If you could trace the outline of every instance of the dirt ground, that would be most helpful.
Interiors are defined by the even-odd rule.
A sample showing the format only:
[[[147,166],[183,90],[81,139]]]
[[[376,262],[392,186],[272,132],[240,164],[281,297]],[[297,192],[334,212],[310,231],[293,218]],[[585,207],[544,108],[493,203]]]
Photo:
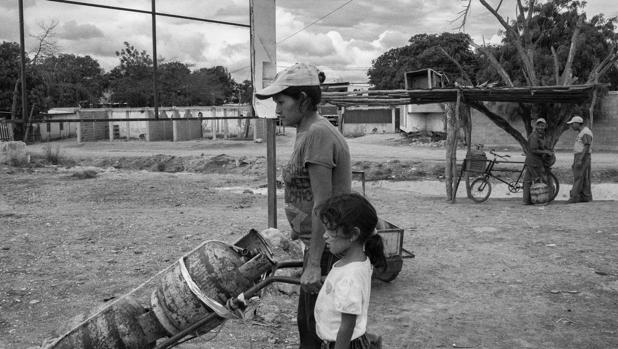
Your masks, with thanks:
[[[404,230],[404,247],[417,257],[405,260],[399,276],[390,283],[374,281],[370,308],[369,331],[383,336],[384,348],[618,348],[618,225],[616,198],[567,206],[562,199],[545,206],[524,206],[518,193],[507,199],[493,198],[479,205],[460,195],[456,204],[446,203],[444,190],[420,194],[387,185],[391,181],[411,180],[440,181],[444,170],[444,149],[430,144],[413,144],[397,135],[370,135],[349,140],[355,168],[367,172],[366,194],[377,208],[380,216]],[[32,167],[0,166],[0,348],[37,348],[45,339],[62,334],[67,322],[76,315],[107,304],[133,290],[203,241],[214,239],[231,243],[253,228],[260,230],[267,228],[265,144],[250,141],[206,140],[183,142],[104,142],[77,144],[72,140],[28,147],[32,154]],[[296,348],[298,344],[295,320],[295,296],[271,291],[263,296],[252,319],[230,321],[210,333],[178,346],[184,348]],[[618,153],[593,154],[593,186],[618,182]],[[288,158],[294,132],[288,130],[277,138],[277,157],[279,165]],[[561,183],[569,183],[571,154],[560,152],[555,168]],[[285,233],[289,231],[278,195],[278,228]],[[59,150],[60,165],[47,164],[45,152]],[[497,149],[516,158],[522,155],[514,149]]]

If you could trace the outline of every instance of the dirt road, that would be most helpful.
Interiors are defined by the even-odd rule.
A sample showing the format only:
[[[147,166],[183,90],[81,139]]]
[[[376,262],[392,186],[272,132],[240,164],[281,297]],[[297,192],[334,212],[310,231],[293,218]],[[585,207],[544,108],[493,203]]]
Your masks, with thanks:
[[[618,222],[615,201],[596,201],[585,204],[568,205],[558,202],[545,206],[521,206],[519,196],[476,204],[464,198],[453,205],[445,202],[443,193],[414,193],[370,181],[365,189],[383,218],[405,230],[404,247],[414,252],[417,258],[405,260],[401,273],[390,283],[375,281],[370,308],[369,330],[384,337],[384,348],[618,348]],[[62,143],[61,150],[66,158],[82,159],[83,164],[112,163],[123,157],[162,154],[208,158],[223,154],[236,161],[226,161],[208,171],[157,172],[105,166],[95,169],[96,176],[81,176],[81,168],[49,167],[22,168],[0,167],[0,348],[11,349],[37,347],[47,338],[61,334],[64,324],[76,315],[121,297],[206,239],[232,242],[250,229],[266,229],[266,196],[250,190],[237,191],[220,189],[234,186],[257,188],[265,183],[264,173],[255,162],[243,167],[241,157],[252,157],[264,144],[236,141],[201,141],[176,143],[129,142],[86,144]],[[254,317],[245,321],[230,321],[217,331],[178,346],[184,348],[296,348],[295,295],[269,293],[262,299]],[[412,151],[418,164],[440,159],[440,149],[412,146],[377,137],[348,140],[355,159],[374,160],[384,167],[406,161]],[[284,161],[293,137],[278,136],[278,159]],[[288,231],[279,196],[278,228]],[[616,154],[607,154],[609,169],[616,164]]]

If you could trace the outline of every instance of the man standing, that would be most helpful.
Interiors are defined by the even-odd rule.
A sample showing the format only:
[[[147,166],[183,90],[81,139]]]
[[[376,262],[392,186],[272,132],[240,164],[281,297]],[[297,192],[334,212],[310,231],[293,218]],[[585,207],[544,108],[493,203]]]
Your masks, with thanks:
[[[592,132],[588,127],[584,126],[582,117],[576,115],[567,123],[574,131],[578,131],[574,146],[574,159],[572,167],[573,175],[573,186],[570,194],[570,198],[567,203],[587,202],[592,201],[591,184],[591,148],[593,140],[593,136]]]
[[[553,156],[553,152],[547,146],[545,139],[546,120],[543,118],[538,118],[534,124],[534,129],[528,139],[528,149],[525,160],[526,170],[523,180],[523,204],[528,205],[532,205],[530,191],[533,180],[540,179],[546,182],[546,168],[544,159]]]

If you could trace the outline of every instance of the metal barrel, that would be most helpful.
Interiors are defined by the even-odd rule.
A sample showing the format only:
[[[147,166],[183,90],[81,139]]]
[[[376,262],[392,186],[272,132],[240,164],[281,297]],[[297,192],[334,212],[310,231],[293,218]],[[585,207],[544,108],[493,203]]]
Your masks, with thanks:
[[[204,303],[204,298],[215,302],[223,306],[229,298],[235,297],[255,284],[263,273],[272,268],[274,262],[267,256],[260,254],[252,257],[245,250],[219,241],[208,241],[199,248],[186,255],[172,268],[162,276],[158,285],[151,295],[151,302],[152,310],[162,326],[171,335],[177,334],[201,319],[218,310]],[[199,335],[206,333],[220,325],[224,320],[223,316],[218,316],[195,331]]]
[[[79,325],[66,333],[46,348],[53,349],[73,349],[77,348],[90,349],[124,348],[128,349],[153,348],[154,344],[150,342],[136,319],[147,311],[132,297],[125,296],[100,311],[87,315],[83,315]]]

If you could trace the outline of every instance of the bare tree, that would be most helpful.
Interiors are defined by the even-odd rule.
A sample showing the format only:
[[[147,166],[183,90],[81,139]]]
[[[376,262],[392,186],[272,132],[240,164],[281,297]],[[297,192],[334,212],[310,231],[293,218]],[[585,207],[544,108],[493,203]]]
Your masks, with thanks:
[[[40,22],[39,25],[41,32],[35,35],[29,35],[36,40],[36,46],[29,53],[32,57],[28,63],[27,69],[31,69],[37,64],[40,59],[54,55],[59,51],[59,47],[55,38],[55,33],[54,31],[58,24],[58,20],[52,20],[48,23]],[[16,119],[16,115],[19,92],[19,87],[21,80],[19,77],[15,82],[13,91],[11,111],[11,119]],[[26,133],[24,136],[25,140],[27,136],[27,127],[26,128]],[[25,124],[28,120],[24,120],[24,127],[28,125]]]

